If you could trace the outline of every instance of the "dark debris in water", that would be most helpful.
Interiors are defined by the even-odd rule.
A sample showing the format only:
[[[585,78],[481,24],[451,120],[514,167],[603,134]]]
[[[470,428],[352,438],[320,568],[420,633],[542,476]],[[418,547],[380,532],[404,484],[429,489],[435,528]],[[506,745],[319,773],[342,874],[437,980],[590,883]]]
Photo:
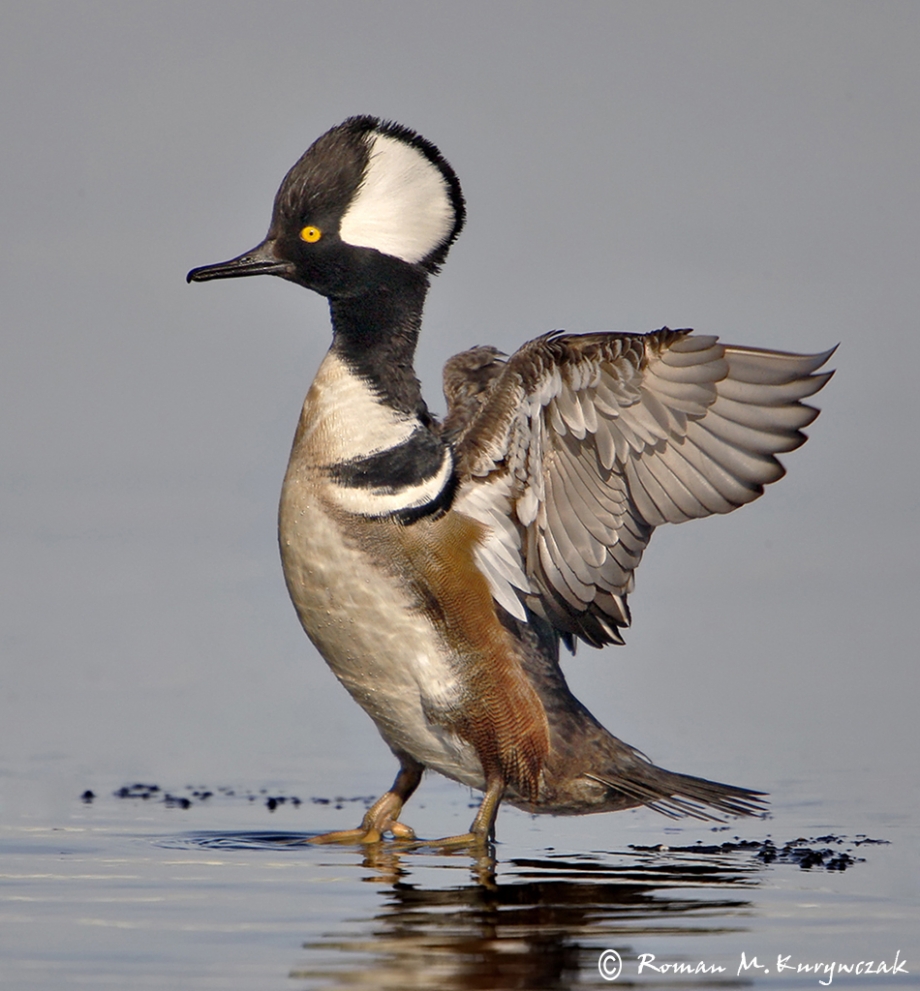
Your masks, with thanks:
[[[313,796],[310,800],[313,804],[324,805],[332,805],[335,809],[340,810],[344,808],[347,803],[361,803],[365,808],[369,808],[376,800],[376,796],[354,796],[350,797],[338,796],[334,798],[322,797]]]
[[[160,786],[137,783],[136,784],[123,786],[113,793],[115,797],[124,799],[137,798],[147,800],[158,795]]]
[[[197,803],[205,802],[211,799],[233,799],[262,804],[272,813],[284,804],[297,808],[304,803],[298,796],[273,793],[265,787],[256,791],[226,787],[209,788],[190,785],[176,791],[166,791],[156,784],[134,783],[118,788],[112,795],[116,798],[158,802],[172,808],[188,809]],[[349,803],[360,803],[367,809],[375,800],[374,796],[336,797],[313,797],[308,800],[313,804],[330,805],[339,810]],[[86,789],[80,797],[84,803],[89,804],[97,797],[92,791]]]
[[[189,809],[197,803],[202,803],[214,798],[243,799],[251,802],[260,801],[271,811],[286,803],[296,807],[302,803],[298,796],[276,795],[269,794],[268,789],[262,789],[255,793],[248,790],[238,790],[226,787],[212,789],[201,786],[188,785],[176,792],[165,790],[155,784],[135,783],[123,786],[113,793],[114,797],[121,799],[139,799],[145,801],[155,800],[173,808]]]
[[[816,837],[799,837],[778,846],[769,835],[763,840],[742,839],[738,836],[720,843],[704,843],[701,839],[692,845],[678,846],[666,844],[647,846],[630,844],[629,849],[637,853],[652,854],[688,854],[698,857],[717,857],[744,855],[765,865],[778,864],[793,864],[805,870],[818,869],[841,872],[866,860],[853,852],[862,846],[889,844],[887,840],[871,838],[864,834],[858,834],[852,839],[842,835],[830,834]],[[163,789],[156,784],[136,783],[122,786],[113,793],[114,798],[159,802],[170,808],[190,809],[193,805],[211,800],[227,799],[262,804],[272,813],[284,805],[299,807],[304,803],[298,796],[271,793],[267,788],[255,790],[218,787],[213,789],[189,785],[175,793]],[[332,797],[312,796],[308,801],[314,805],[332,806],[339,810],[352,803],[370,807],[375,796]],[[90,805],[96,798],[96,794],[87,788],[80,796],[81,801]],[[279,840],[273,833],[272,842],[293,843],[286,835]],[[261,835],[257,841],[248,838],[246,842],[266,842]],[[727,827],[718,827],[713,832],[723,832]]]
[[[864,834],[859,834],[853,839],[843,836],[829,834],[824,836],[807,838],[801,837],[778,846],[769,836],[763,840],[743,840],[736,836],[733,840],[717,844],[705,844],[701,841],[689,846],[674,846],[663,844],[652,846],[629,845],[635,852],[660,853],[686,853],[708,856],[740,853],[749,855],[765,864],[779,863],[796,865],[803,869],[817,868],[832,871],[843,871],[856,864],[865,862],[865,858],[853,855],[852,848],[870,844],[889,844],[887,840],[872,839]]]

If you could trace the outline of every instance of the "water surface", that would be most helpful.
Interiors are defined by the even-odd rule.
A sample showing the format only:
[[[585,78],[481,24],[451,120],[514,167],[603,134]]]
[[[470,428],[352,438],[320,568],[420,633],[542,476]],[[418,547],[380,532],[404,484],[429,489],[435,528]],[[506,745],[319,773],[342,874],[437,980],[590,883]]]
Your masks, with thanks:
[[[185,803],[163,801],[163,789],[143,799],[100,794],[88,805],[74,795],[50,817],[29,787],[15,788],[16,809],[5,803],[0,852],[3,987],[20,989],[73,987],[354,989],[363,988],[471,989],[609,987],[597,966],[602,953],[615,949],[623,963],[616,984],[676,987],[819,987],[819,980],[846,987],[918,986],[917,857],[908,810],[884,811],[809,800],[814,785],[802,779],[773,809],[771,818],[716,825],[664,819],[644,811],[560,821],[503,811],[494,859],[386,844],[370,849],[303,845],[307,835],[356,823],[365,807],[358,797],[313,796],[282,788],[223,791]],[[456,831],[470,814],[468,792],[435,779],[424,784],[412,823],[427,830]],[[796,970],[801,965],[851,965],[870,960],[897,966],[901,973],[871,976]],[[173,788],[173,800],[204,790]]]

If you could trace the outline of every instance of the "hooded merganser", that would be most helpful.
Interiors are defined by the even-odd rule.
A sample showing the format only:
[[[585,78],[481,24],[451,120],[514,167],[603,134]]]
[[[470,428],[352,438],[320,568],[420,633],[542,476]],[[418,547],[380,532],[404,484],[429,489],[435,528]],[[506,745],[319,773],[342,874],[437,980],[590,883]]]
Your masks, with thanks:
[[[226,263],[193,269],[189,282],[272,273],[328,297],[334,337],[304,402],[280,499],[279,537],[286,584],[304,629],[341,682],[372,719],[401,764],[394,784],[369,810],[359,828],[324,835],[317,840],[374,843],[386,834],[413,840],[415,836],[397,817],[428,767],[485,794],[469,833],[439,843],[486,843],[502,800],[531,813],[578,814],[647,806],[670,815],[758,814],[763,793],[666,771],[609,733],[569,691],[559,663],[559,645],[621,643],[636,568],[655,526],[735,510],[785,473],[775,454],[799,448],[818,411],[800,401],[822,389],[832,373],[816,373],[832,354],[802,355],[723,345],[714,337],[664,329],[648,334],[545,334],[508,357],[492,347],[476,347],[449,359],[443,375],[448,412],[441,424],[428,412],[412,365],[426,292],[463,225],[465,206],[457,176],[433,144],[401,125],[362,116],[348,119],[319,138],[287,174],[276,196],[269,234],[256,248]]]

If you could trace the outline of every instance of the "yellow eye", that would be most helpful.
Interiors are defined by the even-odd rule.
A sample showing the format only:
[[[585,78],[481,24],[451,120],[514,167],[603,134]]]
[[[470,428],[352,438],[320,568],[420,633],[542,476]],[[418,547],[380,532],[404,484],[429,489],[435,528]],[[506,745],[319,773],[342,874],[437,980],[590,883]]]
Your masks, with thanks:
[[[320,240],[322,233],[320,229],[316,226],[308,225],[301,229],[299,236],[302,241],[309,243],[314,243]]]

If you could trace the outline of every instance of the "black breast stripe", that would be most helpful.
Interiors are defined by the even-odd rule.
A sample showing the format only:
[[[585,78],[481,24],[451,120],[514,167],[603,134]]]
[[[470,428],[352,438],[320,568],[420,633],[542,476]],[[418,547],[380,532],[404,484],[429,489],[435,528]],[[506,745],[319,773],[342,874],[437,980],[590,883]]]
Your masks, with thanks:
[[[386,450],[328,466],[327,470],[340,495],[337,499],[348,511],[373,518],[391,518],[407,525],[426,517],[441,515],[450,508],[458,487],[451,449],[423,426],[419,426],[407,440]]]
[[[397,521],[405,525],[409,525],[427,517],[439,517],[450,509],[457,491],[458,481],[456,473],[452,471],[448,478],[446,483],[437,496],[422,505],[399,510],[392,514]]]
[[[442,467],[445,452],[443,443],[428,430],[420,425],[406,441],[393,447],[368,456],[339,463],[329,467],[330,476],[338,483],[347,487],[372,489],[395,492],[405,487],[417,485],[434,476]]]

